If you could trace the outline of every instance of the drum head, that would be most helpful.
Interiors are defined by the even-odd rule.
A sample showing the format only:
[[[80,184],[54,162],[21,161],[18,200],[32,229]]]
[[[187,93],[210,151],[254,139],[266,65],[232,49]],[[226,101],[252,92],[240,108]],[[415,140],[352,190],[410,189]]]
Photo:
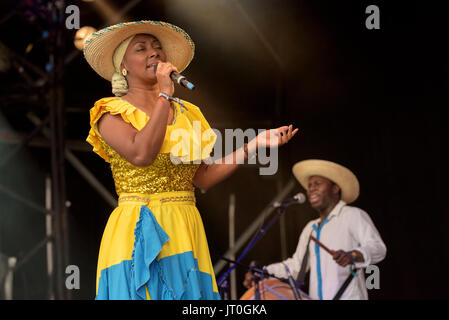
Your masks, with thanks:
[[[288,284],[281,281],[277,279],[271,280],[264,280],[259,282],[259,286],[260,298],[262,300],[295,300],[294,294],[291,288]],[[255,286],[254,286],[248,290],[241,296],[240,300],[255,300]]]

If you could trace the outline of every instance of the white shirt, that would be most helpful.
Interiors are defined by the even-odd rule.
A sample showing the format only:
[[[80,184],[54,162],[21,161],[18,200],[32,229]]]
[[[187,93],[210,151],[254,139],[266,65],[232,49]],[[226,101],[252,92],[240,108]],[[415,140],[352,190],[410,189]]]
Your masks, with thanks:
[[[296,251],[292,257],[282,262],[266,266],[266,270],[274,276],[288,278],[283,262],[287,265],[294,279],[296,279],[306,250],[309,236],[313,236],[328,248],[335,251],[340,250],[346,251],[357,250],[363,254],[364,262],[355,264],[355,268],[364,268],[371,264],[375,264],[383,260],[386,254],[386,247],[371,219],[366,212],[356,207],[348,206],[343,200],[338,203],[318,228],[319,218],[308,223],[301,233]],[[307,270],[310,270],[309,294],[312,299],[332,300],[350,273],[350,266],[342,267],[335,262],[330,254],[311,240],[309,244],[309,256]],[[359,269],[356,277],[352,280],[340,299],[345,300],[367,300],[368,296],[363,269]]]

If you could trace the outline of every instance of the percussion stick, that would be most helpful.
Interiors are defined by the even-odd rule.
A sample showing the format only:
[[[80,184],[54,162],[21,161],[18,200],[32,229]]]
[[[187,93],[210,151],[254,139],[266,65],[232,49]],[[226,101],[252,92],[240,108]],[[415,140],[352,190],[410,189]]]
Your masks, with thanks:
[[[335,253],[335,251],[329,249],[318,240],[314,237],[310,235],[310,238],[315,242],[322,248],[326,251],[333,256]]]

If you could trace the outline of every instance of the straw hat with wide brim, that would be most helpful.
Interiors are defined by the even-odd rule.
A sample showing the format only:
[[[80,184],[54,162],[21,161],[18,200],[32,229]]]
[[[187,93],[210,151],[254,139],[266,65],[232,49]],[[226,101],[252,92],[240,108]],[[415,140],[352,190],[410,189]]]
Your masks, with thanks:
[[[307,160],[301,161],[295,164],[292,169],[294,175],[301,185],[307,190],[308,186],[308,181],[311,176],[322,176],[336,183],[341,188],[341,199],[347,203],[352,203],[358,198],[360,189],[359,183],[357,177],[347,168],[336,163],[324,160],[317,160],[313,159],[311,160]]]
[[[163,50],[167,57],[167,61],[171,63],[181,72],[187,67],[193,58],[195,46],[191,38],[185,31],[178,27],[165,22],[147,20],[121,23],[100,30],[92,34],[86,41],[83,51],[86,59],[90,66],[101,76],[110,82],[115,71],[113,63],[113,56],[115,49],[119,46],[121,42],[134,35],[139,34],[150,34],[156,37],[161,43]]]

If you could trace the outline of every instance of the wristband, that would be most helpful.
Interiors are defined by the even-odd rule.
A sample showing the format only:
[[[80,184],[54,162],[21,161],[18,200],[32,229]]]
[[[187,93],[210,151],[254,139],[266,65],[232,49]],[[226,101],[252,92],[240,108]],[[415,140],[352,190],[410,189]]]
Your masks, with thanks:
[[[354,266],[352,264],[350,267],[350,273],[354,276],[352,277],[357,277],[358,275],[356,270]]]
[[[171,97],[170,96],[166,94],[161,92],[160,94],[159,92],[159,97],[165,98],[166,100],[170,102],[171,101]]]
[[[181,108],[181,112],[183,113],[183,108],[187,110],[188,110],[179,98],[175,98],[171,97],[168,95],[162,92],[160,92],[159,95],[159,97],[163,97],[164,98],[170,102],[173,101],[179,104]]]

